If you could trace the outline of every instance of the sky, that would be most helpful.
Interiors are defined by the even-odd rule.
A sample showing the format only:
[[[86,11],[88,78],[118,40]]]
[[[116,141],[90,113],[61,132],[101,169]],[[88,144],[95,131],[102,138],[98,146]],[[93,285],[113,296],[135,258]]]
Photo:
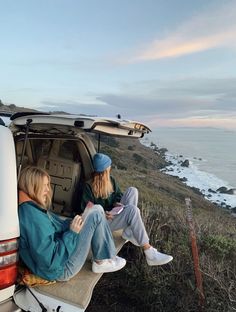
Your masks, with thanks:
[[[183,0],[84,0],[0,0],[1,17],[0,22],[0,98],[3,103],[46,111],[64,111],[72,113],[114,117],[119,113],[123,119],[131,119],[143,122],[153,129],[160,127],[218,127],[236,130],[236,0],[199,0],[195,1]]]

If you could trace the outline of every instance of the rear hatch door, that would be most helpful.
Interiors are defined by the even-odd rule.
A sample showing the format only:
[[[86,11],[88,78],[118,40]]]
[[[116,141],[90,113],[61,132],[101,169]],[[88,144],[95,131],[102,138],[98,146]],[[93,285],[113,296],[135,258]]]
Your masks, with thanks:
[[[42,132],[43,131],[49,132],[53,132],[57,130],[70,133],[72,131],[75,133],[80,133],[81,131],[92,132],[115,136],[127,137],[140,138],[151,131],[147,126],[141,123],[136,121],[117,119],[114,118],[98,117],[79,115],[54,114],[26,113],[16,113],[11,118],[11,124],[12,130],[16,129],[21,130],[25,129],[27,124],[29,125],[29,130]]]

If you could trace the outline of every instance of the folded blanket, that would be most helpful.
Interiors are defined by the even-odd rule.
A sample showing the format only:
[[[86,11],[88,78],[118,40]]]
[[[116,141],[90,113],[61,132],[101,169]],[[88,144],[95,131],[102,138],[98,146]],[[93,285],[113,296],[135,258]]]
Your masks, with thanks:
[[[18,275],[17,282],[21,285],[26,285],[30,287],[33,287],[41,285],[50,285],[56,283],[56,281],[50,281],[42,278],[38,276],[33,274],[28,268],[22,265],[20,265],[18,269]]]

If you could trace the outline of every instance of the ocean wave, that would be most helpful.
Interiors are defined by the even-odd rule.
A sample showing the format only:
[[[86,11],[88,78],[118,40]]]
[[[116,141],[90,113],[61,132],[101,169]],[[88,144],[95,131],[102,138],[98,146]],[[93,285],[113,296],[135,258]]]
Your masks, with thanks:
[[[171,165],[167,165],[165,168],[161,169],[162,172],[169,175],[179,177],[183,183],[198,190],[206,199],[215,204],[224,208],[232,209],[232,208],[236,209],[236,190],[227,182],[208,172],[203,171],[198,168],[198,163],[205,160],[204,159],[192,158],[186,158],[182,155],[176,155],[166,152],[165,155],[165,160]],[[140,143],[153,149],[157,147],[150,144],[147,140],[145,142],[144,140]],[[182,164],[186,161],[185,165]],[[227,192],[231,194],[227,194]]]

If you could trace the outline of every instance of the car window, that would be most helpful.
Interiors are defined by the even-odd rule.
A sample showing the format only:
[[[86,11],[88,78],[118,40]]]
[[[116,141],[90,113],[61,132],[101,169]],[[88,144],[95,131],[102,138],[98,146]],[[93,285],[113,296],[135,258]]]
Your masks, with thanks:
[[[52,146],[52,140],[46,139],[47,140],[43,139],[45,140],[34,140],[32,141],[33,145],[33,150],[35,153],[37,157],[37,159],[43,156],[48,156],[50,152],[50,150]]]
[[[60,147],[58,156],[65,159],[73,161],[77,161],[77,163],[80,159],[79,158],[78,148],[76,142],[72,140],[68,140],[70,141],[66,141],[61,144]]]

